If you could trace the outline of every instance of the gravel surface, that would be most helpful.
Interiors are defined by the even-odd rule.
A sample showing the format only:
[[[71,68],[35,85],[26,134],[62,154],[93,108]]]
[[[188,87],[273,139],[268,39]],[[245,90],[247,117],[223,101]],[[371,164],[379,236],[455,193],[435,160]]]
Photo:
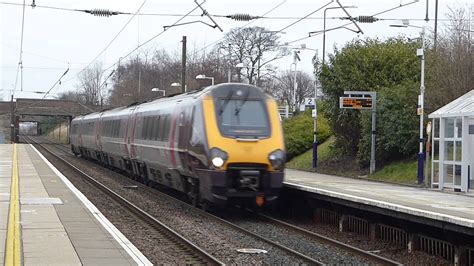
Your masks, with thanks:
[[[355,255],[326,244],[319,243],[313,238],[279,225],[269,222],[262,221],[260,218],[251,217],[250,215],[226,214],[223,218],[248,230],[270,239],[284,245],[321,262],[325,264],[368,264],[369,262],[365,259],[356,257]]]
[[[63,158],[93,177],[103,184],[144,210],[185,237],[192,242],[227,264],[254,265],[273,264],[302,264],[303,262],[289,255],[285,252],[266,243],[255,239],[220,223],[198,212],[194,211],[192,207],[180,202],[163,197],[159,197],[154,193],[147,190],[145,186],[110,170],[104,168],[92,162],[65,153]],[[72,176],[77,176],[74,171],[58,164],[58,160],[49,155],[45,154],[48,159],[84,193],[115,226],[140,250],[154,263],[179,263],[179,258],[164,260],[160,253],[167,253],[163,250],[157,255],[154,239],[150,238],[150,228],[135,228],[137,221],[127,219],[117,206],[111,206],[108,202],[104,202],[103,194],[100,195],[88,192],[92,189],[89,184]],[[248,254],[236,252],[243,248],[254,248],[266,250],[267,254]],[[125,188],[132,185],[138,187],[135,189]],[[116,208],[118,211],[109,211]],[[53,150],[58,153],[61,151]],[[47,148],[55,148],[50,146]]]
[[[429,255],[423,252],[416,251],[410,254],[405,248],[397,247],[390,243],[379,241],[371,241],[366,237],[350,232],[339,232],[338,228],[324,223],[317,223],[311,220],[298,218],[284,219],[278,218],[294,225],[319,234],[329,237],[364,250],[371,251],[375,254],[388,258],[406,265],[451,265],[452,263],[442,258]]]
[[[154,193],[147,190],[145,186],[110,170],[104,168],[94,163],[68,154],[63,157],[104,184],[177,231],[194,243],[227,264],[302,264],[282,251],[227,227],[193,210],[189,206],[164,197],[159,197]],[[406,264],[451,264],[447,261],[421,252],[409,253],[404,249],[379,241],[373,242],[362,236],[346,232],[339,232],[338,228],[321,223],[317,224],[308,219],[294,218],[286,221],[313,232],[330,237],[365,250],[370,250],[379,255]],[[304,236],[297,236],[283,229],[272,226],[258,225],[250,219],[239,217],[230,217],[231,221],[272,239],[277,239],[282,244],[295,249],[311,257],[329,264],[368,264],[362,259],[355,258],[344,251],[338,252],[334,256],[334,250],[323,245],[314,244],[314,240]],[[110,208],[120,210],[120,208],[111,207],[102,201],[100,196],[95,200],[83,191],[84,190],[73,182],[117,227],[126,236],[151,260],[156,256],[161,264],[163,260],[156,254],[167,253],[156,249],[149,232],[155,229],[139,227],[134,219],[123,215],[122,211],[107,213]],[[267,250],[268,254],[243,254],[236,251],[241,248],[255,248]],[[123,186],[137,185],[137,189],[128,189]],[[71,170],[64,169],[68,177]],[[177,260],[168,260],[173,264]],[[91,189],[83,188],[87,191]]]

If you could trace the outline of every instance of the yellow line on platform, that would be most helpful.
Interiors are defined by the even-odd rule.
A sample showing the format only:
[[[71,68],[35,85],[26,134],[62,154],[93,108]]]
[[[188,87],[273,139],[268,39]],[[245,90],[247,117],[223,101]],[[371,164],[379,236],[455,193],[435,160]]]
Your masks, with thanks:
[[[21,255],[20,251],[21,247],[20,228],[20,213],[19,190],[19,184],[17,154],[17,146],[18,145],[14,144],[13,152],[12,175],[10,197],[10,202],[8,223],[7,234],[6,249],[5,260],[5,265],[9,266],[12,265],[21,265]]]

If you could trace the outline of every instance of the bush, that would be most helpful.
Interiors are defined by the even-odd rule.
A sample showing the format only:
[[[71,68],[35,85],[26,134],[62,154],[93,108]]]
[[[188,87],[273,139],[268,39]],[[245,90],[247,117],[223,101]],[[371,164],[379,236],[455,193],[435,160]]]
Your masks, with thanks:
[[[311,110],[307,110],[307,111],[296,116],[292,118],[287,119],[283,121],[283,127],[286,146],[287,152],[287,160],[290,160],[292,158],[305,152],[312,147],[313,139],[313,119],[311,116]],[[327,119],[319,114],[317,124],[317,137],[318,143],[322,143],[329,138],[331,134],[328,123]]]
[[[356,40],[352,41],[329,57],[329,62],[323,66],[319,76],[326,99],[327,105],[323,110],[336,139],[335,144],[335,150],[339,152],[343,151],[345,155],[356,157],[358,164],[363,167],[367,167],[370,161],[371,143],[371,115],[370,110],[359,111],[339,108],[339,98],[347,91],[377,91],[376,148],[377,161],[381,163],[412,156],[416,153],[417,143],[417,119],[416,110],[419,87],[419,60],[414,53],[420,44],[400,38],[391,38],[384,41],[376,39]]]

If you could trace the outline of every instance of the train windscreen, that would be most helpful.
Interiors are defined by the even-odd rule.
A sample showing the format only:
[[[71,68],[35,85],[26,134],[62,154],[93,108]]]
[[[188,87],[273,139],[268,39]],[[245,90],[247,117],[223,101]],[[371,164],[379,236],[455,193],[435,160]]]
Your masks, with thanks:
[[[220,102],[220,107],[218,111],[218,118],[219,128],[222,134],[225,136],[240,138],[255,138],[270,137],[270,128],[268,115],[264,101],[260,100],[234,99],[222,99]]]

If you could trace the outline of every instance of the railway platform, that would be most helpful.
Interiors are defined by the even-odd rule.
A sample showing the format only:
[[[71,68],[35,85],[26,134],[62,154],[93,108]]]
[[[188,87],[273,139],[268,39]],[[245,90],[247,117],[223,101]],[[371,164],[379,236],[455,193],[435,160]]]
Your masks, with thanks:
[[[32,146],[27,144],[1,144],[0,149],[0,265],[152,265],[139,250],[108,221],[92,203],[80,192]]]
[[[311,197],[354,207],[359,209],[420,223],[465,234],[474,236],[474,195],[470,194],[437,191],[418,187],[414,187],[335,176],[309,172],[286,169],[284,183],[285,187],[307,193]]]

